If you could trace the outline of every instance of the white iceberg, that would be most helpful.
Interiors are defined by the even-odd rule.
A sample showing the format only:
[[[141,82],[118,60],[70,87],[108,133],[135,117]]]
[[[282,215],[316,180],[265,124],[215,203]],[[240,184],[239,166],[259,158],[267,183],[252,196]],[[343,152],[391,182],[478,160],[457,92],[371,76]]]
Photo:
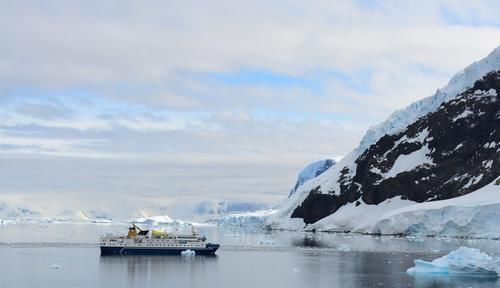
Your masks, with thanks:
[[[346,252],[350,252],[351,250],[351,246],[347,244],[342,244],[337,248],[339,251]]]
[[[260,243],[261,245],[268,246],[272,246],[276,245],[276,242],[273,240],[261,240]]]
[[[192,257],[190,256],[195,256],[196,254],[196,252],[192,250],[188,249],[187,250],[181,251],[181,256]]]
[[[442,257],[436,259],[431,262],[420,260],[414,260],[415,267],[409,268],[406,273],[413,275],[435,275],[440,276],[444,275],[455,276],[481,276],[498,277],[500,269],[500,259],[489,255],[480,251],[479,249],[464,247],[460,247],[460,248]]]

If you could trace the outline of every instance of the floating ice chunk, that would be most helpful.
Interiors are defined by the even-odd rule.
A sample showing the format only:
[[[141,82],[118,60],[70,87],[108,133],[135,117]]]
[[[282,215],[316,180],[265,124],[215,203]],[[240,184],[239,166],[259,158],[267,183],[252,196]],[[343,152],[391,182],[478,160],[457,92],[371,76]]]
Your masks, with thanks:
[[[196,252],[192,250],[188,249],[187,250],[181,251],[181,256],[192,257],[190,256],[195,256],[196,254]]]
[[[61,267],[61,266],[57,264],[53,264],[49,267],[52,269],[60,269]]]
[[[500,259],[481,252],[479,249],[463,247],[460,248],[444,256],[430,262],[422,260],[414,260],[415,266],[416,267],[408,268],[407,273],[412,275],[423,274],[448,275],[457,276],[485,276],[498,277],[500,269]]]
[[[345,244],[341,244],[337,249],[340,251],[347,252],[351,251],[351,247],[349,245]]]
[[[272,246],[276,244],[275,241],[271,240],[261,240],[260,243],[261,245]]]

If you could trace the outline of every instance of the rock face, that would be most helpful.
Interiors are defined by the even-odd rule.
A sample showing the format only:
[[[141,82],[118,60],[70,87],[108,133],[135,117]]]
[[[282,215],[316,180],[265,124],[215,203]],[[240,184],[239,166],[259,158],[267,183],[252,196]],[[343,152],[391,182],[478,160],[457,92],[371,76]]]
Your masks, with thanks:
[[[305,182],[322,174],[323,173],[335,164],[335,160],[329,159],[325,159],[327,160],[322,160],[314,162],[308,165],[300,172],[298,176],[297,181],[294,187],[290,192],[289,197],[295,193],[299,187],[305,183]]]
[[[361,142],[360,146],[321,175],[308,181],[294,191],[276,214],[267,221],[268,229],[301,229],[313,223],[310,227],[323,226],[339,226],[338,221],[342,222],[345,231],[357,225],[348,219],[361,219],[374,217],[363,212],[366,207],[377,206],[392,207],[391,201],[402,205],[443,200],[458,197],[475,191],[497,179],[500,175],[500,102],[497,95],[500,91],[500,47],[485,58],[472,64],[452,78],[448,84],[433,95],[392,114],[385,122],[371,128]],[[325,223],[334,218],[337,224],[332,225]],[[386,213],[381,209],[377,209],[378,216]]]
[[[347,166],[341,172],[341,176],[344,180],[340,186],[340,193],[328,193],[319,186],[312,190],[299,207],[294,210],[291,217],[303,218],[306,224],[313,223],[335,212],[344,205],[350,202],[362,201],[367,204],[378,204],[390,198],[397,196],[417,202],[448,199],[467,194],[484,186],[500,176],[500,102],[496,94],[500,92],[500,70],[490,73],[475,83],[473,87],[462,93],[452,100],[444,103],[435,111],[420,118],[401,132],[394,135],[385,135],[372,145],[355,160],[356,170],[351,172]]]

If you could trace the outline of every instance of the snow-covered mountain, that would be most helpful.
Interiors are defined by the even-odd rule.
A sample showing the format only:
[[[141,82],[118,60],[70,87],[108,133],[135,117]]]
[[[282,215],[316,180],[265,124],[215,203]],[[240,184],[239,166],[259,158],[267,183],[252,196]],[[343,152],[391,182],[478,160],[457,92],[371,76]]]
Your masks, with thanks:
[[[298,176],[297,181],[294,187],[290,192],[289,197],[295,193],[299,187],[305,183],[307,181],[316,177],[320,175],[331,167],[335,164],[335,161],[331,159],[325,159],[327,160],[322,160],[314,162],[308,165],[300,172]]]
[[[391,212],[408,207],[426,207],[427,202],[436,202],[472,193],[470,198],[483,187],[490,184],[494,195],[500,199],[500,187],[492,184],[500,175],[500,124],[500,102],[497,95],[500,91],[500,48],[497,48],[485,58],[472,64],[452,78],[446,86],[440,89],[433,95],[392,114],[386,121],[369,129],[359,147],[321,175],[304,183],[267,222],[268,228],[281,229],[303,229],[373,232],[384,232],[383,226],[392,221],[398,221],[396,217],[389,217]],[[390,233],[407,233],[412,229],[399,229],[392,229]],[[384,225],[378,223],[387,218]]]
[[[5,203],[0,203],[0,218],[9,219],[26,218],[30,218],[37,217],[41,214],[39,212],[28,208],[22,207],[14,207]]]

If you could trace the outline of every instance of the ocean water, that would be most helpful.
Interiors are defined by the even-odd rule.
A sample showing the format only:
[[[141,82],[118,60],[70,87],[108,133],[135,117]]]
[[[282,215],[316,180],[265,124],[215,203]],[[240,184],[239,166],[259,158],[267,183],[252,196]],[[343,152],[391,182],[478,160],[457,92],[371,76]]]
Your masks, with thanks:
[[[478,240],[471,241],[452,239],[384,237],[322,233],[311,233],[231,229],[212,227],[199,227],[199,232],[206,235],[209,241],[223,244],[214,257],[200,256],[191,257],[173,256],[100,256],[97,244],[99,235],[110,232],[125,232],[127,225],[65,224],[34,224],[9,224],[0,226],[0,287],[177,287],[288,287],[487,287],[500,287],[500,282],[496,278],[418,277],[407,275],[405,271],[412,266],[414,259],[433,260],[461,246],[480,248],[484,252],[499,255],[500,241]]]

